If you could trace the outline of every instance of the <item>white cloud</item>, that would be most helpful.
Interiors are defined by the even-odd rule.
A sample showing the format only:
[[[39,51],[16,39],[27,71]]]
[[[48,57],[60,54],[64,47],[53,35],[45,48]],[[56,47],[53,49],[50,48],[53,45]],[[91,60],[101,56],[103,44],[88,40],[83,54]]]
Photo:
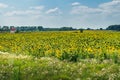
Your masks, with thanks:
[[[62,12],[58,9],[60,8],[55,7],[57,8],[49,9],[50,10],[46,11],[46,14],[56,13],[61,14]]]
[[[120,6],[119,3],[120,5],[120,0],[113,0],[113,1],[105,3],[99,5],[99,7],[104,8],[110,8],[116,6]]]
[[[119,16],[120,18],[120,0],[113,0],[113,1],[100,4],[100,5],[97,6],[99,7],[93,8],[88,6],[82,5],[81,4],[77,6],[72,6],[72,9],[70,13],[71,13],[71,16],[75,16],[73,18],[74,22],[75,20],[77,24],[77,21],[79,25],[79,23],[81,24],[88,25],[89,23],[89,26],[102,26],[106,27],[112,24],[120,24],[119,22],[120,20]],[[72,20],[71,22],[73,22]]]
[[[44,6],[33,6],[35,7],[30,7],[30,9],[42,10],[44,9]]]
[[[119,13],[120,15],[120,9],[119,11],[120,7],[120,0],[113,0],[113,1],[106,3],[104,3],[100,5],[99,6],[98,8],[102,9],[102,13],[112,14],[115,13]]]
[[[79,2],[75,2],[70,5],[75,6],[77,6],[81,4]]]
[[[120,15],[120,9],[119,11],[120,7],[120,0],[113,0],[113,1],[101,4],[96,8],[92,8],[87,6],[81,5],[77,6],[73,6],[71,13],[74,14],[88,14],[90,13],[101,14],[101,13],[104,14],[102,13],[106,14],[119,13]]]
[[[0,3],[0,8],[7,8],[9,6],[6,4]]]
[[[73,7],[72,11],[70,12],[73,14],[83,14],[83,15],[91,13],[97,13],[101,12],[101,9],[97,8],[89,8],[88,6],[84,6],[80,5],[82,6]]]
[[[27,10],[25,11],[16,11],[8,12],[3,15],[8,16],[15,16],[28,15],[38,15],[42,12],[34,10]]]

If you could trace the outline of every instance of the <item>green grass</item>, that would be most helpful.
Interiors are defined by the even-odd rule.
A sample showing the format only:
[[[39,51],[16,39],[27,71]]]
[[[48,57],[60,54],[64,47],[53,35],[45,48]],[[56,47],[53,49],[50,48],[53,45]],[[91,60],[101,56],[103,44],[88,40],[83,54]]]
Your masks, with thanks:
[[[110,60],[105,60],[101,62],[100,60],[94,59],[82,59],[78,62],[74,62],[62,61],[53,57],[49,58],[50,57],[41,57],[40,59],[34,58],[30,56],[24,56],[26,57],[20,55],[4,54],[0,54],[0,80],[119,80],[120,78],[120,66],[119,64],[115,64],[114,61]]]

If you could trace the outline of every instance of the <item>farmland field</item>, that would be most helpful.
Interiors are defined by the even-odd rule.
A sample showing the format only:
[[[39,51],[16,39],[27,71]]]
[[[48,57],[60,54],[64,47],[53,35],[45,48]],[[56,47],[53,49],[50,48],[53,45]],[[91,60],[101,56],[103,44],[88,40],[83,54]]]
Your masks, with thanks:
[[[64,31],[58,32],[60,31],[46,32],[27,32],[11,34],[9,33],[0,33],[0,80],[120,80],[120,32],[112,31],[100,31],[94,30],[92,31],[83,31],[85,32],[81,33],[78,31]]]

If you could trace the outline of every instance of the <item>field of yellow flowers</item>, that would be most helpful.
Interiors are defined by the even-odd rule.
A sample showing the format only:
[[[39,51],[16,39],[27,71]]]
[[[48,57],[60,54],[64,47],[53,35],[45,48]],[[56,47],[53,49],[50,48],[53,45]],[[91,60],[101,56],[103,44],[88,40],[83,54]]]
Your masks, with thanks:
[[[0,33],[0,52],[1,50],[0,57],[0,79],[3,80],[55,80],[104,80],[115,80],[119,80],[120,78],[120,32],[110,31],[100,31],[95,30],[91,31],[85,31],[81,34],[80,31],[64,31],[58,32],[60,31],[48,32],[24,32],[12,34],[10,33]]]

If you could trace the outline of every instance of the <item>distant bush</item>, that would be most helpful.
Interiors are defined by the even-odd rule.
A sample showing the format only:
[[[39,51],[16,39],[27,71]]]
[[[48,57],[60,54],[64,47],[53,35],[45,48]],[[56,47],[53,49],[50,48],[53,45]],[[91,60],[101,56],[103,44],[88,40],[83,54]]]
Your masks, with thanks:
[[[83,32],[83,30],[85,29],[79,29],[82,34]]]

